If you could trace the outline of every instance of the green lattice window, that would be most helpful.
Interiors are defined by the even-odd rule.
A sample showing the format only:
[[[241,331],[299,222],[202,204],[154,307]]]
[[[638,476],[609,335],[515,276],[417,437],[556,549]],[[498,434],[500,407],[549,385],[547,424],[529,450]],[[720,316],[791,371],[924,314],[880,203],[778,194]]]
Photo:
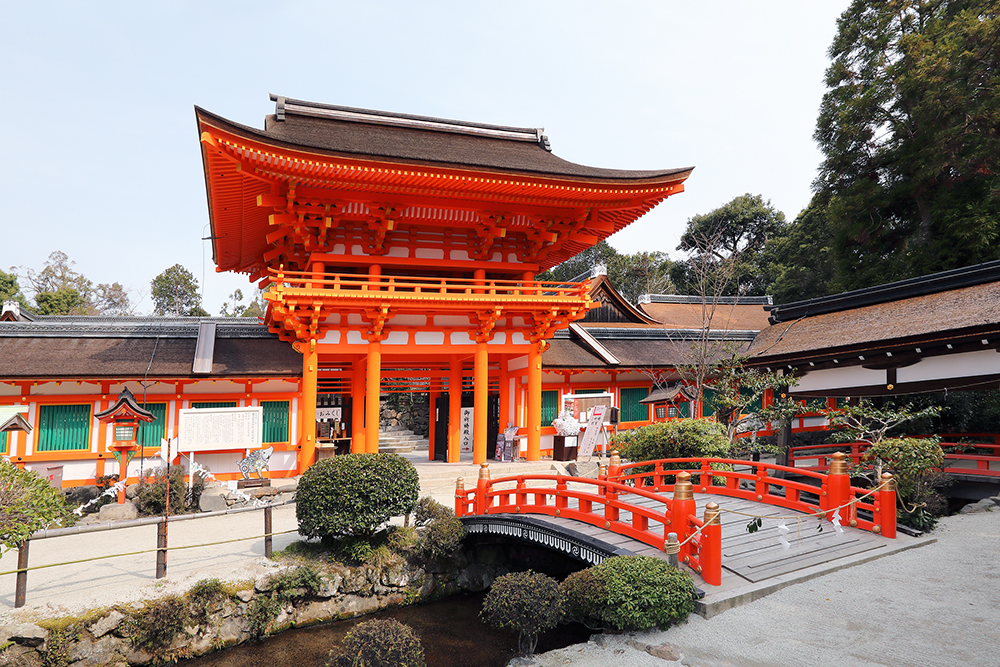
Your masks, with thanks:
[[[702,392],[702,417],[712,417],[715,413],[715,391],[707,387],[703,387]]]
[[[263,443],[287,442],[289,438],[289,401],[261,401],[260,404],[263,409]]]
[[[744,407],[744,413],[748,413],[759,412],[762,408],[762,394],[759,394],[755,399]],[[741,400],[745,400],[750,396],[751,392],[748,390],[740,388]]]
[[[167,419],[166,420],[167,408],[167,403],[154,403],[142,405],[142,407],[150,412],[154,415],[154,421],[146,423],[139,423],[139,434],[137,437],[138,444],[143,447],[157,447],[161,446],[161,440],[166,437]]]
[[[91,404],[82,405],[45,405],[39,406],[38,446],[36,450],[40,452],[53,451],[82,450],[89,449],[89,442],[91,419]]]
[[[581,395],[585,395],[600,394],[605,393],[603,389],[578,389],[573,392],[574,394]]]
[[[676,417],[687,418],[690,416],[690,402],[681,402],[676,404],[677,413]]]
[[[0,454],[6,454],[8,451],[8,444],[10,437],[10,432],[5,432],[0,435]]]
[[[192,402],[191,407],[197,409],[227,408],[233,408],[237,407],[237,403],[234,401],[222,401],[220,402]]]
[[[620,407],[620,421],[624,422],[649,421],[649,412],[648,405],[640,404],[639,401],[647,397],[649,393],[649,388],[645,387],[636,387],[634,388],[622,388],[620,392],[621,396]]]
[[[541,392],[541,420],[540,422],[542,426],[550,426],[552,421],[558,416],[559,410],[559,390],[553,390],[551,391],[545,391]]]

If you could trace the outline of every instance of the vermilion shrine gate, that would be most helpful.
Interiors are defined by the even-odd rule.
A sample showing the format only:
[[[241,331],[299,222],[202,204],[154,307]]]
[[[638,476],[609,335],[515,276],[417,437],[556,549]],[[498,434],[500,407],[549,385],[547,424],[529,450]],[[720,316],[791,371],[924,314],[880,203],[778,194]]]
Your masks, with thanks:
[[[325,105],[272,96],[277,112],[265,119],[265,130],[254,130],[196,108],[208,194],[214,257],[218,270],[242,272],[267,290],[266,325],[302,354],[303,380],[298,452],[299,471],[314,462],[316,445],[314,428],[318,392],[351,396],[343,404],[353,452],[378,451],[379,390],[399,386],[428,390],[441,422],[447,421],[447,442],[431,441],[431,451],[450,462],[459,460],[461,392],[471,386],[474,396],[474,462],[486,460],[490,429],[495,433],[500,421],[521,424],[529,461],[540,458],[541,352],[554,331],[582,317],[596,304],[588,298],[585,284],[550,284],[534,281],[535,274],[565,260],[628,225],[669,196],[681,192],[691,169],[625,171],[585,167],[555,157],[542,130],[479,124]],[[527,406],[512,389],[512,379],[528,375]],[[487,419],[491,393],[495,395],[493,424]]]

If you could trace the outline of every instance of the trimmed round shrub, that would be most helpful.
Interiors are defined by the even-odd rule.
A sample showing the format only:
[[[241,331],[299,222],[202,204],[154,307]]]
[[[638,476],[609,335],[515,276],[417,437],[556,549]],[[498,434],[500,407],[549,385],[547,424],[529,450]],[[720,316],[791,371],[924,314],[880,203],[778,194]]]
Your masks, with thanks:
[[[377,619],[360,623],[347,634],[341,644],[330,653],[327,667],[424,667],[425,663],[423,650],[419,639],[410,627],[393,619]]]
[[[550,577],[530,571],[511,573],[497,578],[484,599],[480,615],[485,622],[499,629],[517,631],[519,635],[519,647],[523,655],[533,654],[537,643],[537,636],[540,632],[553,628],[560,623],[563,617],[563,596],[558,582]]]
[[[299,525],[298,532],[305,537],[317,537],[330,541],[341,536],[371,536],[391,518],[412,512],[416,504],[419,491],[419,478],[415,467],[403,457],[388,453],[350,454],[323,459],[308,468],[300,479],[296,496],[296,514]]]
[[[422,527],[418,544],[418,551],[421,557],[427,561],[450,557],[459,546],[466,535],[466,530],[463,523],[455,515],[454,511],[441,503],[429,497],[419,499],[414,514],[416,525]]]
[[[606,597],[606,593],[603,581],[595,574],[595,569],[591,567],[572,573],[560,584],[564,597],[564,605],[565,617],[567,621],[576,621],[593,628],[601,625],[600,613]]]
[[[723,425],[713,420],[703,419],[681,419],[622,431],[612,436],[612,445],[618,448],[620,456],[633,462],[674,458],[705,457],[727,458],[730,448],[730,443]]]
[[[694,609],[695,589],[691,576],[659,559],[646,556],[615,556],[590,569],[600,584],[589,589],[595,593],[591,606],[574,591],[574,601],[582,607],[583,616],[593,618],[616,630],[646,630],[658,627],[663,628],[685,620]]]

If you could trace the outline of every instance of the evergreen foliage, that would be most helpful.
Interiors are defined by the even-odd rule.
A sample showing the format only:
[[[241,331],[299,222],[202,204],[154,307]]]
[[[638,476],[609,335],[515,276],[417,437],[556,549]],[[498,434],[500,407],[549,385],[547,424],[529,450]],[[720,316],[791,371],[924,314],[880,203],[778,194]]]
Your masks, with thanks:
[[[67,509],[60,493],[49,485],[48,481],[30,469],[21,469],[6,459],[0,457],[0,554],[3,550],[15,549],[35,531],[64,520],[68,514]]]
[[[154,304],[154,315],[185,316],[207,316],[208,314],[201,306],[201,299],[197,280],[192,273],[180,264],[176,264],[162,272],[151,281],[151,294]]]
[[[345,636],[340,646],[331,651],[326,667],[421,667],[425,665],[423,650],[419,639],[410,627],[393,619],[375,619],[359,623]]]
[[[304,536],[332,540],[340,536],[356,536],[369,537],[392,517],[411,513],[416,505],[419,491],[419,477],[413,465],[403,457],[389,453],[349,454],[320,460],[308,468],[300,479],[296,497],[296,513],[299,524],[299,533]]]
[[[833,230],[836,265],[842,289],[854,289],[1000,258],[1000,36],[1000,3],[996,0],[855,0],[838,21],[838,33],[829,51],[832,62],[826,74],[827,92],[823,99],[815,136],[825,157],[814,188],[830,201],[827,212]]]
[[[602,626],[621,631],[666,628],[687,619],[694,607],[695,589],[691,576],[656,558],[644,556],[617,556],[605,560],[600,564],[569,576],[562,584],[569,619],[582,622],[592,627]]]
[[[563,595],[558,582],[546,575],[529,571],[512,573],[497,577],[484,600],[480,614],[483,620],[498,629],[515,631],[519,633],[519,645],[523,654],[530,655],[534,653],[539,633],[555,627],[563,619]]]

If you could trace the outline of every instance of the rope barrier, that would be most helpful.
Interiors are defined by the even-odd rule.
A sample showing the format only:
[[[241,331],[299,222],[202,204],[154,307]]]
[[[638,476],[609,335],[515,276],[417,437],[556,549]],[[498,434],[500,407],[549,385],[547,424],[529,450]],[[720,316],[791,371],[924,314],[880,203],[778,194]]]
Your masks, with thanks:
[[[859,502],[865,498],[872,495],[886,486],[889,482],[882,482],[879,485],[863,495],[856,497],[839,506],[820,510],[811,513],[807,513],[796,515],[785,516],[763,515],[752,514],[724,508],[720,507],[722,511],[747,517],[774,520],[800,520],[807,517],[821,517],[831,512],[835,512],[848,507]]]
[[[98,556],[89,558],[37,566],[0,572],[0,576],[66,565],[77,564],[120,557],[139,555],[161,551],[171,551],[205,547],[259,539],[296,532],[298,528],[284,531],[268,533],[263,535],[239,538],[200,544],[148,549],[138,551]]]

